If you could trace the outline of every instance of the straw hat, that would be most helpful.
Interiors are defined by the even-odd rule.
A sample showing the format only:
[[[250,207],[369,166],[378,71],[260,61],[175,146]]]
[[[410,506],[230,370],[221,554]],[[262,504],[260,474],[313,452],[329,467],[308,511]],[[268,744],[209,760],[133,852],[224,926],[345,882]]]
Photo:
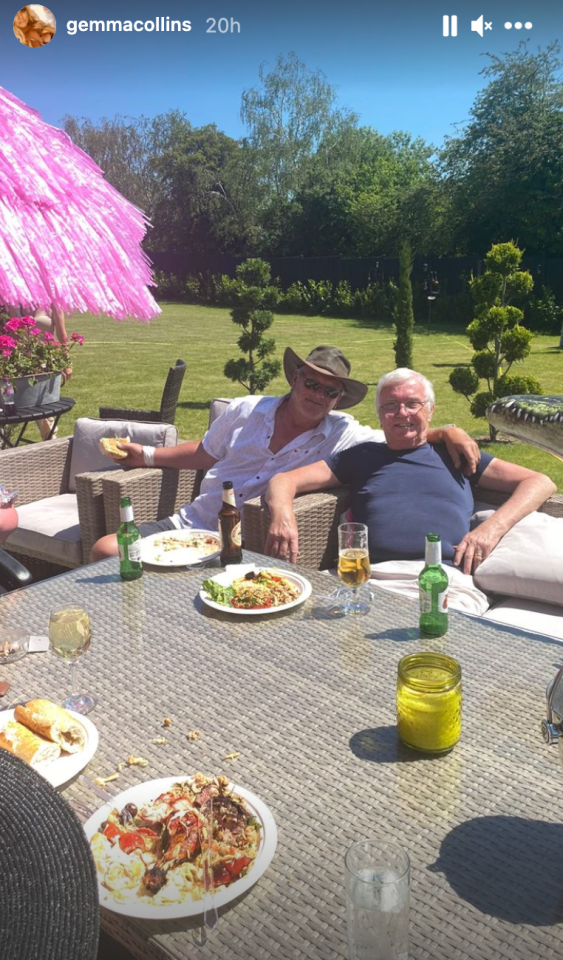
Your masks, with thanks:
[[[337,347],[323,345],[314,348],[303,361],[290,347],[286,348],[283,361],[285,375],[290,385],[293,385],[294,372],[305,364],[313,370],[336,379],[344,385],[344,389],[335,407],[341,409],[352,407],[361,402],[369,389],[367,385],[348,376],[351,368],[351,364],[344,354]]]
[[[44,778],[19,759],[0,748],[0,818],[2,842],[2,868],[0,872],[0,940],[2,957],[11,960],[95,960],[98,946],[99,914],[96,870],[83,827],[68,805]]]

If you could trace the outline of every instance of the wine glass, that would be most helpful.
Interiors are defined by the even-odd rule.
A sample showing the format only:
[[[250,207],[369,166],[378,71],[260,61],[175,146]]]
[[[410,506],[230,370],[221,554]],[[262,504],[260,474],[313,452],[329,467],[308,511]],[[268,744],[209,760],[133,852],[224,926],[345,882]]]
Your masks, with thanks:
[[[51,611],[49,623],[49,640],[51,649],[70,664],[70,696],[61,704],[65,708],[83,714],[89,713],[96,705],[97,701],[89,695],[77,693],[76,673],[77,659],[89,649],[91,637],[91,626],[89,614],[83,607],[76,607],[56,608]]]
[[[344,584],[350,588],[349,596],[340,607],[341,614],[366,615],[369,611],[369,604],[362,600],[358,599],[357,591],[360,586],[368,581],[370,574],[370,562],[368,546],[368,530],[365,524],[351,522],[342,524],[338,528],[338,542],[339,546],[338,575]]]

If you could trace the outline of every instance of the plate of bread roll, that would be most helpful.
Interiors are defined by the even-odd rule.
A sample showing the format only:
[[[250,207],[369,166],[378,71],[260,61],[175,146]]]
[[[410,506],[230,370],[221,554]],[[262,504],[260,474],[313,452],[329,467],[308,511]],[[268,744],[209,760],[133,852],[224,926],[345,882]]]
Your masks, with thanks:
[[[93,723],[86,717],[65,709],[46,699],[34,699],[11,710],[0,711],[0,747],[19,757],[43,776],[55,787],[61,786],[79,773],[94,756],[98,745],[98,733]]]

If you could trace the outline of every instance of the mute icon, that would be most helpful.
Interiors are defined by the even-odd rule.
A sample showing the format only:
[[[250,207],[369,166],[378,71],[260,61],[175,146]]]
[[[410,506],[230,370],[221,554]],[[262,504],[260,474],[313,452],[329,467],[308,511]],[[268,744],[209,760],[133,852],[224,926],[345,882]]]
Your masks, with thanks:
[[[479,33],[480,36],[483,37],[483,14],[478,19],[471,22],[471,31]]]

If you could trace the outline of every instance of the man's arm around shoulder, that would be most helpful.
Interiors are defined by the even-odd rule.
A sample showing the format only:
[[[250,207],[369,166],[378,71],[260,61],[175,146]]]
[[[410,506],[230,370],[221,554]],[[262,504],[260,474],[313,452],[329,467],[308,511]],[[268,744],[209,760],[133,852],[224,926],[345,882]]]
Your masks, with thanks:
[[[276,474],[269,482],[264,496],[271,515],[271,521],[265,548],[266,554],[284,559],[288,557],[292,563],[296,562],[298,555],[298,537],[297,524],[293,508],[294,497],[299,493],[328,489],[341,483],[324,460],[323,460],[289,472]]]

